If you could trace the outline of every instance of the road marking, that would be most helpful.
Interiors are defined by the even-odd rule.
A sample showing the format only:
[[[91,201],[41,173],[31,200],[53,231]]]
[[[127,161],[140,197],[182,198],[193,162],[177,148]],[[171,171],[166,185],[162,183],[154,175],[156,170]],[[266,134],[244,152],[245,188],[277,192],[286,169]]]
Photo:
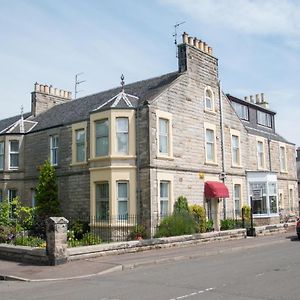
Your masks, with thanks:
[[[176,297],[177,298],[168,299],[171,300],[179,300],[189,298],[197,295],[200,294],[214,290],[216,288],[206,288],[205,290],[201,290],[197,292],[195,292],[188,294]]]

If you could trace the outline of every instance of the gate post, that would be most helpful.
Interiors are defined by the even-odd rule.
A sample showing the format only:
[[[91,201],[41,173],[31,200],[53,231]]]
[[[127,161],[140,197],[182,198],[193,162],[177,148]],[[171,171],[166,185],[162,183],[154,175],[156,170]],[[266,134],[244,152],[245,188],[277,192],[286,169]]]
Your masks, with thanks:
[[[66,263],[68,259],[67,246],[67,225],[69,221],[63,217],[50,217],[46,222],[46,251],[49,261],[49,265],[53,266],[61,264]]]

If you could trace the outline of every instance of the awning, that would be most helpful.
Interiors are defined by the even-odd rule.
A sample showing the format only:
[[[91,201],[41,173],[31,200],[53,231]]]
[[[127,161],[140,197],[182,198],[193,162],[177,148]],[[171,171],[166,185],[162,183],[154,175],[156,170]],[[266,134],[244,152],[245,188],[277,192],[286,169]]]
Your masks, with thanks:
[[[207,181],[205,182],[204,193],[206,198],[227,198],[229,197],[229,193],[228,189],[225,185],[224,183],[215,181]]]

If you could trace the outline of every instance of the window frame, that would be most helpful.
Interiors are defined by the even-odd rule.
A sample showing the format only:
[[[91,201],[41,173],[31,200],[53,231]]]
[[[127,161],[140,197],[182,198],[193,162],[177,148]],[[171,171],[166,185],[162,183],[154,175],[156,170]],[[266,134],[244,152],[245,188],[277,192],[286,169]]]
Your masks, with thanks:
[[[257,140],[256,146],[257,152],[257,168],[260,169],[265,169],[265,144],[263,140]],[[262,145],[262,151],[260,151],[259,146],[260,145]]]
[[[204,128],[205,146],[205,162],[206,164],[210,164],[217,165],[217,149],[216,130],[216,126],[211,124],[205,123],[204,124]],[[208,145],[211,145],[212,147],[212,152],[213,156],[212,159],[209,159],[208,156],[208,149],[209,149]],[[207,136],[208,131],[214,132],[213,133],[213,137],[212,141],[208,141],[208,134]]]
[[[173,159],[173,135],[172,114],[164,111],[156,110],[156,134],[157,152],[156,157],[160,159],[174,160]],[[160,120],[163,120],[167,121],[167,137],[166,135],[167,141],[167,153],[160,152],[161,135],[160,128]]]
[[[242,199],[242,187],[241,183],[234,183],[233,186],[233,196],[234,212],[234,216],[237,217],[241,217]],[[238,186],[239,188],[239,194],[237,198],[236,196],[236,189],[234,189]],[[238,208],[237,210],[237,205],[236,205],[237,201],[239,203]]]
[[[233,102],[233,101],[231,102],[234,109],[234,110],[240,119],[247,121],[249,121],[249,107],[246,105],[237,102]]]
[[[75,162],[78,163],[82,163],[86,162],[86,129],[84,128],[77,128],[79,129],[75,129]],[[83,160],[79,160],[78,157],[79,150],[78,152],[79,146],[83,147]],[[83,141],[79,142],[78,137],[78,133],[83,131],[84,135]]]
[[[52,166],[58,166],[58,158],[59,140],[59,136],[58,134],[54,134],[50,136],[50,162]],[[56,141],[56,143],[53,142]]]
[[[5,141],[0,141],[0,171],[3,171],[5,168]],[[1,149],[3,149],[2,153],[1,150]],[[1,146],[2,144],[2,148]],[[2,168],[1,166],[2,164]]]
[[[116,152],[117,154],[128,155],[129,153],[129,119],[128,117],[118,116],[115,119],[116,124],[115,128],[116,142]],[[125,136],[126,140],[126,151],[120,151],[119,148],[119,136]],[[126,120],[127,122],[127,130],[119,130],[118,125],[118,121],[120,121],[121,120]]]
[[[18,170],[20,165],[20,141],[18,140],[9,140],[9,170]],[[16,155],[18,164],[17,166],[13,166],[11,165],[12,163],[12,155]],[[17,142],[18,144],[18,151],[12,151],[12,142]]]
[[[272,128],[272,115],[266,112],[265,112],[258,110],[257,111],[257,124],[265,127]]]
[[[285,145],[279,145],[279,152],[280,168],[280,172],[284,172],[283,173],[287,172],[287,156],[286,149]],[[283,149],[283,153],[282,151]]]
[[[110,151],[110,129],[109,118],[102,118],[104,119],[95,120],[94,124],[95,128],[95,157],[105,157],[109,155]],[[107,139],[107,149],[105,149],[106,151],[102,153],[99,152],[101,151],[97,151],[97,142],[98,138],[99,140],[103,139]],[[107,135],[98,135],[97,132],[97,125],[101,124],[101,123],[105,124],[105,123],[107,124],[106,129],[107,127]]]
[[[241,165],[241,147],[240,132],[231,129],[230,131],[231,135],[231,147],[232,165],[234,167],[240,167]],[[234,141],[233,140],[235,136],[237,139],[237,145],[234,145]],[[234,160],[235,156],[234,154],[236,151],[236,161]]]
[[[205,111],[212,112],[216,111],[215,110],[214,92],[213,92],[212,88],[208,86],[208,87],[205,88],[204,93],[204,103]],[[211,105],[209,107],[207,104],[207,100],[209,101]]]
[[[108,221],[110,217],[110,191],[109,189],[110,185],[109,181],[102,181],[100,182],[96,182],[95,185],[95,213],[96,221]],[[101,197],[101,192],[100,185],[107,185],[107,190],[108,194],[107,197]],[[101,203],[105,203],[106,204],[105,213],[106,214],[102,215],[101,208]],[[97,198],[97,189],[99,186],[99,201]],[[97,208],[98,207],[97,204],[99,204],[99,214]]]
[[[164,156],[168,156],[169,154],[169,120],[164,118],[159,118],[159,146],[159,154]],[[166,140],[166,152],[163,152],[161,149],[162,142],[162,138],[165,138]],[[162,125],[161,127],[161,122],[165,122],[166,133],[161,131]]]
[[[128,220],[130,208],[129,209],[130,193],[130,188],[129,181],[127,180],[117,180],[116,183],[117,187],[116,191],[117,203],[117,220],[120,221],[124,220]],[[126,184],[127,193],[126,197],[119,197],[119,184]],[[126,202],[126,206],[127,210],[125,214],[120,214],[120,208],[119,206],[121,202]]]
[[[162,218],[168,216],[170,213],[170,194],[171,182],[168,180],[160,180],[159,184],[160,184],[159,204],[159,214],[160,218]],[[167,184],[167,197],[162,197],[162,184]],[[163,214],[162,209],[162,202],[167,202],[167,212]]]

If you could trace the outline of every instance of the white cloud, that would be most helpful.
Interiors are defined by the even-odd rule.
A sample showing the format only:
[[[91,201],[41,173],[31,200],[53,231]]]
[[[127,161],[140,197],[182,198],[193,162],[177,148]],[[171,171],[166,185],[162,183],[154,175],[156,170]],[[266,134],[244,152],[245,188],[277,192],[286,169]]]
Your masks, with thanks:
[[[197,19],[202,22],[214,26],[220,26],[248,34],[256,34],[261,35],[266,34],[286,36],[293,38],[300,38],[300,1],[280,0],[228,0],[224,1],[214,0],[160,0],[165,4],[173,5],[186,13],[191,17]]]

